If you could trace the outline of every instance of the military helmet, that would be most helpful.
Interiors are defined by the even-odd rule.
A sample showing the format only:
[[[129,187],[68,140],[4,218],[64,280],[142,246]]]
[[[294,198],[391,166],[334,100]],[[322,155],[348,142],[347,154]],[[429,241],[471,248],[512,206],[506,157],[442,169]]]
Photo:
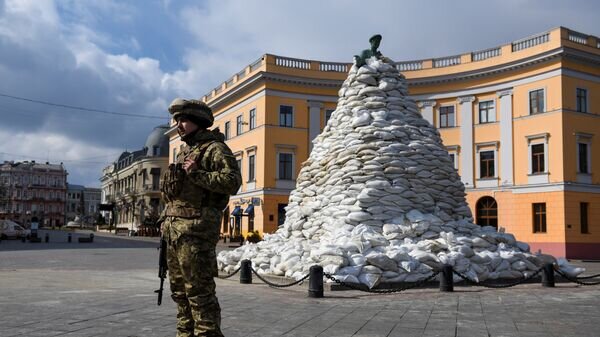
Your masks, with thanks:
[[[213,125],[214,119],[211,108],[208,105],[201,101],[193,99],[188,100],[180,98],[176,98],[171,103],[168,108],[169,113],[171,113],[173,118],[177,121],[180,117],[184,116],[196,124],[201,127],[207,128]]]

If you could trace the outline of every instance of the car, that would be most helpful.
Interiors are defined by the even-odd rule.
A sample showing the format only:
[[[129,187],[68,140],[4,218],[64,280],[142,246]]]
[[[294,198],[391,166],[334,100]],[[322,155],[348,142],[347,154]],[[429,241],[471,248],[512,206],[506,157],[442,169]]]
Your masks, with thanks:
[[[31,231],[22,227],[22,226],[10,220],[0,220],[0,238],[2,239],[13,238],[30,237]]]

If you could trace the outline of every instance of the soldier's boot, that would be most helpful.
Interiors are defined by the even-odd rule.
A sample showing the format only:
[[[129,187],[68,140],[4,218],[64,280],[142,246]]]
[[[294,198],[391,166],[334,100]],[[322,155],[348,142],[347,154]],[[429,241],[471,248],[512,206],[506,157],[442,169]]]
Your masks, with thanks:
[[[194,323],[192,311],[186,297],[185,296],[181,297],[181,296],[172,295],[173,300],[177,303],[177,322],[176,327],[177,333],[176,337],[194,337]]]
[[[195,337],[224,337],[220,329],[221,321],[221,310],[216,296],[212,295],[206,296],[197,296],[189,298],[195,326]]]

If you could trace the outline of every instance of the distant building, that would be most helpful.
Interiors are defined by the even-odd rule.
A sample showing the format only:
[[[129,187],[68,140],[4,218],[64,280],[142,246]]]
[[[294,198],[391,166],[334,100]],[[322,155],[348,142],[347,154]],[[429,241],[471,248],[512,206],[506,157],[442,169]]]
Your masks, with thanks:
[[[83,215],[84,207],[83,197],[85,188],[83,185],[68,184],[67,185],[66,213],[66,219],[67,223],[73,221],[77,218],[81,219]]]
[[[65,219],[65,203],[67,171],[62,164],[39,163],[26,161],[21,162],[5,161],[0,167],[0,219],[9,219],[20,223],[29,228],[31,222],[37,222],[42,226],[63,226]]]
[[[102,190],[99,188],[92,188],[86,187],[83,192],[83,212],[84,216],[83,220],[85,224],[95,224],[98,218],[99,210],[99,205],[101,202],[101,196]]]
[[[168,129],[167,125],[156,126],[149,135],[143,148],[132,152],[123,152],[114,163],[103,169],[103,173],[100,179],[102,187],[102,203],[115,204],[115,225],[119,227],[137,231],[144,222],[157,216],[164,206],[161,201],[160,188],[159,184],[161,175],[167,168],[168,160],[169,140],[165,133]],[[110,213],[107,213],[107,221],[110,221]]]
[[[101,198],[101,189],[97,188],[89,188],[82,185],[67,184],[66,219],[67,224],[72,221],[77,220],[80,225],[85,226],[90,226],[96,223],[99,212],[99,206]]]

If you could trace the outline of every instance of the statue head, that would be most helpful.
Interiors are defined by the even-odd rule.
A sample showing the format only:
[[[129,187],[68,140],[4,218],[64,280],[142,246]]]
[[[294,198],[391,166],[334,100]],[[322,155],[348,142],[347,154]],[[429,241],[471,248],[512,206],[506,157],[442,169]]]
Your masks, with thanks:
[[[369,40],[369,41],[371,44],[371,50],[376,51],[379,47],[382,37],[380,34],[375,34],[377,35],[373,35]]]

